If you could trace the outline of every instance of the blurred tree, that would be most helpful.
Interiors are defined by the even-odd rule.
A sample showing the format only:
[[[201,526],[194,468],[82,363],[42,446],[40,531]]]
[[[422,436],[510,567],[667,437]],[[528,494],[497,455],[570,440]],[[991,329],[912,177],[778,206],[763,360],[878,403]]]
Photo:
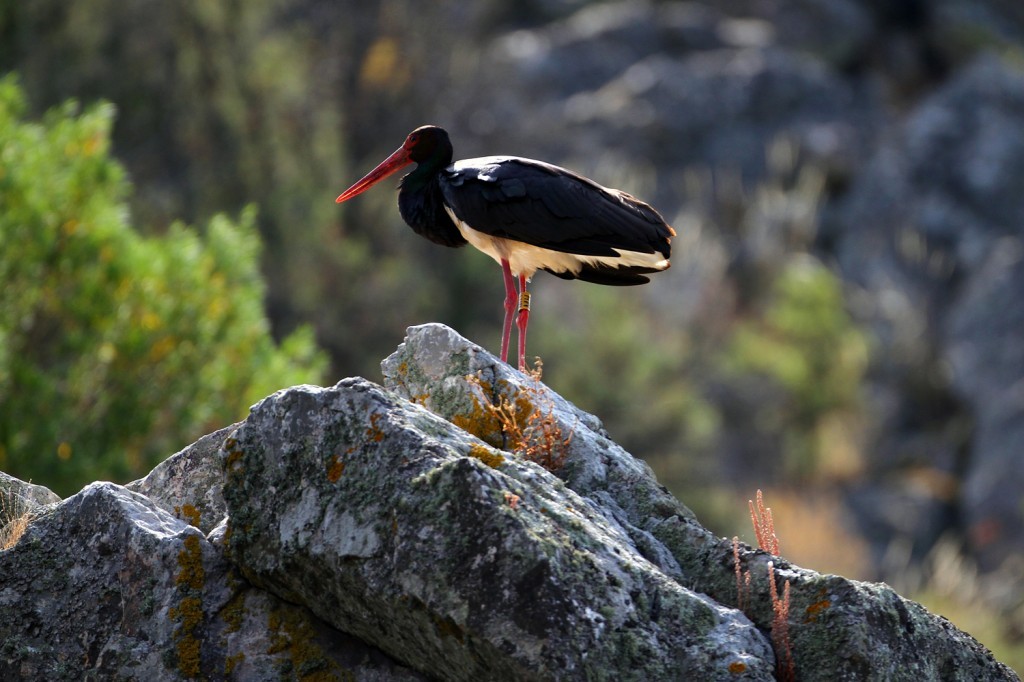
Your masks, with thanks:
[[[796,254],[787,261],[767,290],[765,309],[736,323],[719,359],[724,370],[743,386],[750,387],[758,376],[768,379],[779,389],[774,400],[760,406],[758,419],[748,419],[748,424],[781,442],[784,472],[789,477],[805,478],[818,474],[845,476],[856,472],[862,463],[848,437],[860,429],[852,428],[859,411],[861,384],[868,361],[867,339],[847,314],[841,281],[822,264],[807,254]]]
[[[243,417],[250,403],[279,388],[299,382],[320,380],[326,364],[308,329],[301,329],[276,346],[263,311],[264,286],[258,267],[260,243],[254,227],[255,211],[247,208],[237,223],[221,216],[212,218],[203,235],[181,224],[173,224],[164,236],[146,238],[131,229],[126,203],[130,187],[121,166],[108,156],[113,106],[100,104],[80,113],[73,102],[49,111],[40,124],[23,120],[25,106],[20,88],[11,76],[0,80],[0,290],[0,469],[67,494],[96,477],[123,480],[143,474],[159,460],[207,432]]]

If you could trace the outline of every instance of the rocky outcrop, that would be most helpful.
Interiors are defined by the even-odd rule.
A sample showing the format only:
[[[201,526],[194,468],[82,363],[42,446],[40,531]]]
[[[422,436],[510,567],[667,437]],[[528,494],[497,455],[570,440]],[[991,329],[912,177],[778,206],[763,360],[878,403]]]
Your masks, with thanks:
[[[885,585],[863,583],[814,573],[745,547],[741,548],[739,573],[752,576],[752,589],[737,588],[737,571],[732,544],[701,527],[687,509],[660,487],[644,465],[606,438],[598,420],[581,412],[541,385],[527,379],[444,327],[430,325],[411,329],[405,343],[383,363],[386,385],[400,395],[416,400],[487,441],[499,443],[503,435],[482,405],[521,400],[526,394],[533,405],[522,411],[538,411],[560,427],[562,433],[572,433],[559,474],[567,486],[609,510],[634,541],[639,551],[673,578],[725,605],[736,607],[742,598],[745,612],[762,631],[770,634],[774,613],[768,583],[768,561],[773,562],[778,585],[787,579],[792,586],[789,631],[799,679],[863,679],[880,670],[891,670],[904,679],[969,679],[1014,674],[998,666],[984,671],[976,666],[986,657],[973,640],[913,602],[901,598]],[[950,635],[964,646],[946,647]]]
[[[221,482],[204,476],[204,471],[221,469],[220,456],[207,438],[166,460],[160,467],[177,475],[147,477],[153,499],[113,483],[95,483],[62,502],[52,494],[27,496],[23,484],[8,478],[0,481],[0,496],[20,501],[19,514],[28,514],[30,523],[12,548],[0,552],[0,674],[6,679],[41,680],[119,679],[148,680],[220,679],[271,680],[298,678],[315,673],[339,680],[354,674],[357,679],[420,680],[424,677],[400,665],[372,647],[319,621],[308,609],[247,584],[223,552],[223,537],[227,526],[222,512],[215,529],[208,534],[191,524],[202,521],[197,511],[206,495],[220,496]],[[161,507],[158,499],[176,509],[178,516]]]
[[[572,491],[548,471],[492,448],[445,420],[362,379],[348,379],[329,389],[303,388],[281,393],[261,403],[229,442],[226,492],[231,518],[229,553],[250,581],[291,600],[310,605],[317,615],[440,679],[608,679],[728,678],[730,668],[745,671],[739,679],[771,679],[773,660],[769,644],[744,615],[684,587],[642,557],[608,511]]]
[[[793,659],[796,679],[863,679],[879,673],[890,679],[1017,679],[972,638],[885,587],[817,574],[713,536],[632,457],[609,439],[598,420],[439,324],[410,329],[406,342],[384,363],[385,386],[354,377],[329,388],[302,386],[278,392],[256,405],[244,423],[202,439],[128,487],[98,482],[62,502],[36,490],[25,506],[33,515],[23,535],[0,556],[0,674],[28,679],[79,679],[84,675],[123,679],[425,679],[774,679],[777,659]],[[770,596],[768,561],[780,589],[791,584],[785,637]],[[5,494],[28,498],[25,483],[3,479]]]

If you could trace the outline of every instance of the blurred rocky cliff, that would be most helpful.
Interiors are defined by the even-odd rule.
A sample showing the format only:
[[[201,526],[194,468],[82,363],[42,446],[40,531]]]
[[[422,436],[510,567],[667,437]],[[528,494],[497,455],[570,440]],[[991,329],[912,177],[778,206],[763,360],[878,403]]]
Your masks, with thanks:
[[[837,1],[821,3],[601,3],[541,28],[511,32],[486,51],[472,96],[459,102],[453,114],[484,149],[529,147],[599,175],[611,175],[667,211],[684,233],[676,242],[674,278],[683,301],[715,283],[732,290],[734,313],[753,302],[793,250],[806,251],[841,275],[853,317],[870,331],[873,346],[865,384],[865,409],[871,428],[864,451],[867,482],[852,487],[849,499],[881,552],[894,535],[910,538],[915,553],[924,553],[950,526],[962,534],[985,571],[1019,559],[1024,548],[1024,466],[1024,241],[1024,72],[1020,65],[1024,12],[1014,4],[993,2],[883,3]],[[788,215],[750,216],[750,209],[737,224],[722,209],[721,186],[732,182],[753,189],[781,174],[797,175],[806,168],[821,173],[812,234],[792,234],[802,227]],[[664,288],[658,292],[685,324],[700,324],[727,311],[695,308],[688,318]],[[690,252],[723,252],[718,263],[693,257]],[[702,173],[711,189],[693,192],[693,175]],[[751,189],[733,202],[757,200]],[[780,163],[772,151],[798,156]],[[696,237],[684,230],[705,227]],[[706,294],[721,302],[721,290]]]

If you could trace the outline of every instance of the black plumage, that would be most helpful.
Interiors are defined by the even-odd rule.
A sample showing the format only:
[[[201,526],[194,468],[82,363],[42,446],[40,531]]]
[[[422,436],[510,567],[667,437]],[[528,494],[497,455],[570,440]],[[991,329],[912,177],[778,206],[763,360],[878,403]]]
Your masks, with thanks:
[[[458,218],[482,233],[559,252],[587,256],[618,257],[616,249],[649,254],[659,253],[666,262],[669,258],[672,230],[652,207],[624,192],[607,188],[564,168],[526,158],[494,156],[460,161],[443,169],[440,174],[439,188],[447,205]],[[650,280],[642,274],[656,272],[662,267],[591,265],[585,264],[579,273],[548,271],[565,279],[578,279],[610,285],[640,284]]]

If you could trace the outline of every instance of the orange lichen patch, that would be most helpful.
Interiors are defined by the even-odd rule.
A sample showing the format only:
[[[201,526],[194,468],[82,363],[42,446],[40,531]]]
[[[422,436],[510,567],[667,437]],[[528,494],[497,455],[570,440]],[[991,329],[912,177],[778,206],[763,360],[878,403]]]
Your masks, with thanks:
[[[500,466],[504,463],[504,457],[488,447],[475,442],[470,448],[468,455],[481,461],[488,466],[492,468],[496,468]]]
[[[804,623],[816,622],[820,614],[831,607],[831,601],[828,599],[823,599],[812,604],[805,609],[805,616]]]
[[[338,454],[333,454],[330,460],[327,469],[327,477],[330,482],[335,483],[340,479],[345,467],[345,463]]]
[[[380,442],[384,439],[385,435],[379,426],[378,423],[382,417],[382,413],[376,412],[370,415],[370,425],[366,430],[365,434],[367,439],[373,442]]]
[[[741,674],[746,672],[747,668],[746,664],[740,661],[733,661],[728,667],[728,671],[733,674]]]
[[[177,517],[187,521],[192,527],[200,527],[201,513],[195,506],[189,504],[179,506],[175,506],[174,510]]]
[[[471,395],[472,406],[468,413],[461,413],[453,415],[450,420],[457,427],[477,437],[495,447],[501,447],[503,443],[503,435],[502,424],[493,407],[490,403],[480,401],[476,395]],[[481,381],[476,377],[471,375],[466,379],[478,386],[485,395],[492,393],[492,387],[486,382]]]

